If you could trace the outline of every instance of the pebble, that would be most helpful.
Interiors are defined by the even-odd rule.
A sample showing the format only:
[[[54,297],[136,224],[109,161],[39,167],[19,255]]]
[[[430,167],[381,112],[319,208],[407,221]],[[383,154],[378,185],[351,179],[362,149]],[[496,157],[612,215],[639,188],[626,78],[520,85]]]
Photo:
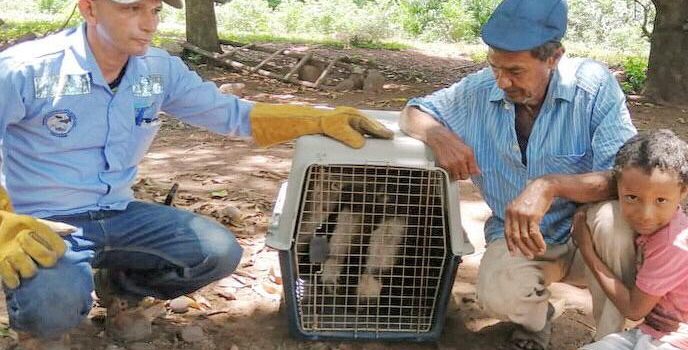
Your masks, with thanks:
[[[140,342],[136,343],[134,343],[128,346],[128,349],[131,350],[154,350],[155,348],[152,344]]]
[[[202,328],[198,326],[186,326],[181,331],[181,339],[186,342],[191,343],[200,342],[206,337]]]
[[[241,221],[242,215],[243,217],[241,210],[236,207],[231,205],[227,205],[227,206],[222,209],[221,208],[220,214],[222,217],[226,217],[227,218],[231,221],[233,222],[237,222]]]
[[[191,299],[185,296],[181,296],[170,301],[169,306],[172,312],[177,313],[186,313],[188,310],[192,301]]]

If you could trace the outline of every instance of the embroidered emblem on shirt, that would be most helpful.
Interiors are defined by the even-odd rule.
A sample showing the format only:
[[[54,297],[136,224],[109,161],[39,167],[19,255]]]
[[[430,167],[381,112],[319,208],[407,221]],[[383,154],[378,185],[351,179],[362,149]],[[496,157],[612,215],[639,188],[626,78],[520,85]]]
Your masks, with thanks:
[[[162,75],[150,75],[148,76],[141,76],[138,82],[132,86],[132,91],[134,96],[141,97],[149,97],[153,95],[157,95],[162,94],[163,90],[162,83]]]
[[[61,76],[55,75],[46,75],[34,78],[35,94],[35,98],[47,98],[59,96],[68,96],[89,94],[91,91],[91,79],[89,74],[70,74]]]
[[[66,110],[58,110],[52,112],[45,116],[43,120],[43,124],[47,127],[51,134],[58,137],[65,137],[71,132],[74,127],[76,123],[76,118],[73,112]]]

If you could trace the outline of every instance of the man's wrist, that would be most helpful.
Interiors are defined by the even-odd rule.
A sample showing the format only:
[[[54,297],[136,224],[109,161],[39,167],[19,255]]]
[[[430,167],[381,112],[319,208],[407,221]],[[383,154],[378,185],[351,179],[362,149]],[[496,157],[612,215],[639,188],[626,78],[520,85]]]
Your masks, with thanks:
[[[544,196],[551,199],[555,198],[560,196],[558,184],[560,182],[553,176],[549,175],[545,175],[534,180],[537,184],[538,187],[542,189]]]
[[[443,144],[447,144],[447,139],[455,135],[445,127],[440,125],[439,125],[428,128],[426,131],[425,143],[433,149]]]

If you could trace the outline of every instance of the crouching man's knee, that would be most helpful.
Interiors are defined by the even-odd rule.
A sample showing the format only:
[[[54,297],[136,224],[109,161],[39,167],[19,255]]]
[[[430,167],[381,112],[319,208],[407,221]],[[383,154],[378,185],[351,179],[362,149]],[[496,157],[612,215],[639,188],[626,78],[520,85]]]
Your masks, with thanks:
[[[626,283],[632,283],[635,279],[635,259],[636,261],[635,240],[636,234],[621,214],[620,207],[618,201],[605,201],[593,205],[588,209],[587,216],[587,223],[591,231],[596,252],[609,268]]]
[[[92,305],[91,293],[93,289],[93,279],[90,264],[83,262],[76,264],[62,258],[55,267],[47,269],[40,269],[34,277],[23,280],[21,285],[17,289],[5,291],[10,324],[14,330],[28,333],[34,336],[42,338],[55,337],[65,333],[80,323],[88,314]]]
[[[537,267],[537,263],[520,256],[511,256],[508,252],[504,241],[500,240],[490,243],[484,255],[479,269],[477,291],[477,296],[481,305],[487,313],[499,319],[508,320],[521,325],[534,332],[542,330],[546,324],[550,293],[547,287],[541,270]]]

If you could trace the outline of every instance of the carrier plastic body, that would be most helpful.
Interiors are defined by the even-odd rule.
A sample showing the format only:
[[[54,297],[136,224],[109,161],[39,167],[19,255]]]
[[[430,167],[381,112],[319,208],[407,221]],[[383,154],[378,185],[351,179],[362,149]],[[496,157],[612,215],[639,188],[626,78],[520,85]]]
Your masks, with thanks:
[[[293,334],[308,339],[373,339],[431,341],[438,337],[443,326],[447,305],[460,257],[472,253],[473,249],[460,224],[458,185],[450,180],[448,174],[436,165],[431,151],[425,144],[398,131],[399,112],[364,111],[396,132],[394,140],[368,139],[364,148],[356,150],[323,136],[306,136],[297,140],[289,179],[280,190],[268,233],[267,244],[279,250],[289,324]]]

